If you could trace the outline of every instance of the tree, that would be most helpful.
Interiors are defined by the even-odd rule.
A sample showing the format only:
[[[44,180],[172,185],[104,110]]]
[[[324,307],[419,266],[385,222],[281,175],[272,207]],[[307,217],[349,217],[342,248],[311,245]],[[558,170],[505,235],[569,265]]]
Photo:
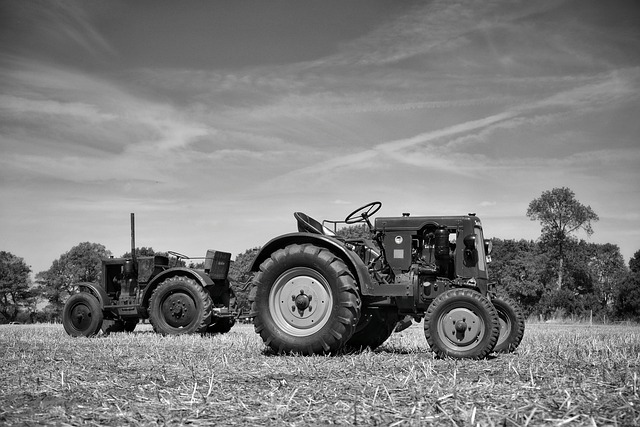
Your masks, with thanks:
[[[366,224],[359,224],[341,228],[335,233],[339,236],[346,239],[357,239],[361,238],[366,239],[372,239],[372,234]]]
[[[50,268],[37,274],[36,279],[39,294],[47,300],[50,306],[47,310],[51,313],[53,317],[58,317],[68,296],[73,293],[75,285],[82,282],[97,282],[101,277],[102,259],[109,257],[113,254],[101,244],[84,242],[75,246],[55,260]]]
[[[151,247],[137,247],[136,249],[135,247],[136,255],[137,256],[153,256],[157,254],[158,255],[166,255],[166,252],[157,252]],[[126,253],[121,256],[121,258],[131,258],[131,253],[132,252],[128,251]]]
[[[518,240],[505,240],[493,238],[493,249],[491,254],[492,260],[489,271],[491,280],[496,281],[499,292],[516,300],[527,315],[534,312],[545,291],[546,283],[549,279],[547,268],[549,262],[548,255],[540,251],[538,246],[534,241]]]
[[[640,320],[640,249],[634,255],[629,262],[630,272],[618,287],[615,299],[615,312],[618,317],[631,319]]]
[[[597,296],[602,307],[607,308],[613,305],[616,289],[621,282],[624,281],[628,273],[624,263],[624,259],[618,246],[610,243],[605,244],[591,244],[587,245],[593,250],[588,259],[588,270],[593,281],[594,287],[594,292]]]
[[[632,272],[636,273],[640,273],[640,250],[639,250],[635,252],[634,256],[630,259],[629,263],[629,267]]]
[[[581,229],[585,231],[589,236],[594,233],[590,223],[600,219],[590,206],[585,206],[575,199],[575,193],[568,188],[562,187],[543,192],[540,197],[530,202],[526,214],[530,219],[539,221],[542,226],[541,242],[558,252],[557,288],[562,289],[565,254],[564,250],[567,243],[571,238],[573,233]]]
[[[5,251],[0,251],[0,314],[6,322],[15,321],[19,312],[20,307],[27,306],[32,296],[30,290],[30,282],[29,275],[31,271],[30,267],[25,263],[23,259]]]
[[[249,270],[259,251],[260,251],[260,247],[255,247],[251,249],[247,249],[244,253],[238,254],[230,266],[229,277],[232,287],[236,295],[236,300],[238,305],[238,309],[243,312],[250,310],[249,296],[250,288],[247,284],[253,276]]]

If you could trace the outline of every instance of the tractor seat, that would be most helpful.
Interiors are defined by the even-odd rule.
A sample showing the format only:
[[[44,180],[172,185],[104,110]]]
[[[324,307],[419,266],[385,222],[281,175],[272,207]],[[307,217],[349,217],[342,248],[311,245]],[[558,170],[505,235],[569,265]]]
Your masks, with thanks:
[[[318,221],[301,212],[295,212],[294,217],[296,218],[299,232],[305,232],[324,235],[331,236],[333,237],[337,235],[333,231],[328,228],[324,226]]]

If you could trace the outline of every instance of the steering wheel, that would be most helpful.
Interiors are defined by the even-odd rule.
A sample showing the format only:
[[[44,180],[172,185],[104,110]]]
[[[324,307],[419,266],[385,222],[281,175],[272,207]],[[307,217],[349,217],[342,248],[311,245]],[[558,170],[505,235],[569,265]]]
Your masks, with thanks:
[[[344,222],[347,224],[352,224],[366,221],[369,217],[375,214],[381,207],[383,203],[376,201],[365,205],[355,210],[347,216]]]
[[[189,257],[183,254],[177,252],[171,251],[167,251],[167,254],[170,255],[171,255],[179,259],[189,259]]]

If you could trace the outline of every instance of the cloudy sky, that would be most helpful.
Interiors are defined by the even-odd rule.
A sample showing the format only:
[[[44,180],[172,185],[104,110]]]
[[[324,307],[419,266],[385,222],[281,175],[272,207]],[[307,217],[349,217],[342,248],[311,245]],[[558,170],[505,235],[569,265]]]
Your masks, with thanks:
[[[118,257],[129,249],[129,212],[135,212],[138,245],[202,256],[208,247],[237,254],[296,228],[293,211],[302,211],[319,219],[342,219],[353,209],[374,199],[383,202],[382,216],[478,213],[489,237],[536,239],[541,226],[524,216],[529,202],[554,187],[568,187],[600,216],[590,242],[619,244],[626,262],[640,246],[640,4],[636,1],[557,0],[521,1],[276,0],[272,1],[44,1],[0,0],[0,249],[24,258],[36,274],[80,241],[102,243]]]

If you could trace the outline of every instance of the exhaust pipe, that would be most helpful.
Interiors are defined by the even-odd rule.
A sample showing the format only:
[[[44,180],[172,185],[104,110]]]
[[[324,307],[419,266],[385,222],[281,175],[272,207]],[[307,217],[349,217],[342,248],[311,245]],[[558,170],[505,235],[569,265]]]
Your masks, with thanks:
[[[124,260],[123,273],[126,279],[137,277],[137,259],[135,251],[135,228],[134,213],[131,213],[131,260]]]
[[[134,265],[137,265],[136,261],[135,246],[135,224],[134,213],[130,213],[131,229],[131,250],[132,258]]]

